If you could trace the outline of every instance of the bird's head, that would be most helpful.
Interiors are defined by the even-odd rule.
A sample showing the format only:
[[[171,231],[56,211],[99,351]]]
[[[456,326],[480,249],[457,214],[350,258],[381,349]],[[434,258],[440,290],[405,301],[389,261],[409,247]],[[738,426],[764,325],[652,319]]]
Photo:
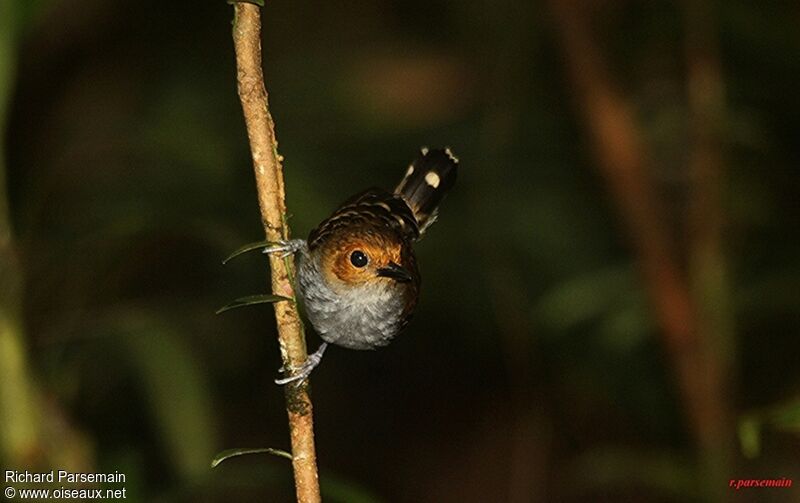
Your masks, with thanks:
[[[405,246],[401,239],[394,237],[371,232],[364,233],[352,233],[339,239],[332,240],[323,247],[321,264],[323,272],[330,283],[354,286],[417,282],[418,278],[413,256],[409,246]]]

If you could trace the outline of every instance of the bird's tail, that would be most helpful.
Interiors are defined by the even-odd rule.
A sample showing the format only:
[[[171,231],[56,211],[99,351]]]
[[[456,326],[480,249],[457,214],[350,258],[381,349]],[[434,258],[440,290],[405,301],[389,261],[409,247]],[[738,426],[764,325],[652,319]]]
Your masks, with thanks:
[[[421,234],[436,219],[439,205],[446,194],[455,183],[457,175],[458,160],[452,153],[449,148],[430,150],[422,147],[420,154],[409,167],[407,173],[395,189],[395,194],[401,196],[413,212],[418,223]]]

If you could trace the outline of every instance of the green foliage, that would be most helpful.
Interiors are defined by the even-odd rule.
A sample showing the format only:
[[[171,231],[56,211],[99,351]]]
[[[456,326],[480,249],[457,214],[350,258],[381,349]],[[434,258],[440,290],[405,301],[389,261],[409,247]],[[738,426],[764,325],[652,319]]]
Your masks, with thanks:
[[[800,398],[761,411],[751,412],[743,415],[739,418],[738,429],[739,442],[743,455],[748,458],[755,458],[761,455],[762,449],[762,438],[765,431],[789,432],[797,435],[800,431]]]
[[[262,241],[251,243],[244,245],[233,252],[223,260],[223,264],[227,263],[234,258],[253,250],[259,249],[263,249],[267,246],[274,244],[266,240],[262,240]]]
[[[149,415],[163,443],[165,452],[172,466],[181,478],[186,481],[195,480],[205,475],[208,469],[207,462],[216,443],[216,427],[207,383],[196,357],[187,342],[188,338],[183,329],[164,320],[136,310],[119,311],[94,328],[94,334],[104,353],[130,369],[132,377],[139,380],[138,385],[142,391],[149,409]]]
[[[390,347],[376,352],[330,351],[313,379],[322,485],[326,501],[447,500],[493,501],[506,495],[514,472],[537,478],[549,500],[592,500],[621,491],[620,501],[700,500],[696,446],[630,241],[577,114],[551,18],[530,2],[393,2],[383,5],[295,0],[270,2],[264,12],[264,69],[284,165],[292,235],[302,237],[356,190],[394,186],[419,146],[450,145],[462,160],[458,184],[441,208],[440,218],[416,248],[424,283],[415,319]],[[38,2],[0,0],[0,122],[4,122],[7,207],[24,273],[22,293],[16,295],[30,359],[48,402],[92,441],[96,468],[129,470],[144,501],[192,501],[220,495],[236,501],[289,501],[292,495],[290,465],[260,458],[209,469],[208,462],[224,445],[286,445],[284,390],[271,384],[280,361],[271,309],[252,309],[215,317],[218,301],[266,289],[268,271],[259,242],[231,251],[262,232],[247,141],[237,96],[227,6],[216,2]],[[720,140],[724,153],[722,253],[729,267],[735,334],[718,349],[733,356],[740,445],[755,473],[792,465],[798,426],[796,396],[800,347],[800,255],[797,158],[800,109],[796,94],[800,41],[785,8],[740,2],[716,6],[728,102]],[[653,153],[647,176],[661,197],[672,252],[687,247],[686,206],[690,194],[683,16],[678,3],[596,5],[593,27],[621,91],[631,102],[643,144]],[[239,298],[220,309],[291,300],[265,294]],[[524,443],[531,411],[541,415],[547,431]],[[508,455],[511,445],[527,445],[524,455]]]
[[[211,467],[214,468],[223,462],[231,458],[246,455],[266,453],[292,460],[292,454],[282,450],[271,448],[234,448],[232,449],[225,450],[217,454],[211,461]]]
[[[270,294],[260,294],[256,295],[252,295],[239,298],[227,304],[216,311],[217,315],[229,310],[247,306],[284,301],[292,301],[292,299],[287,297]]]
[[[746,458],[754,458],[760,455],[761,449],[761,436],[762,420],[756,416],[746,415],[740,418],[738,426],[738,435],[742,453]]]
[[[581,324],[590,322],[618,309],[626,297],[630,296],[637,286],[634,272],[629,265],[587,273],[572,279],[566,279],[558,284],[550,291],[540,296],[534,309],[534,316],[551,329],[560,332],[565,332]]]

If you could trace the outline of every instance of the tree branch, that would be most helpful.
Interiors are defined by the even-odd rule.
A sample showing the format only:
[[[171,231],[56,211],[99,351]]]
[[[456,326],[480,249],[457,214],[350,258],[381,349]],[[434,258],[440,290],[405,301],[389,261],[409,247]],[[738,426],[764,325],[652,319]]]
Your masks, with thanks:
[[[284,218],[286,213],[283,173],[274,130],[274,125],[268,106],[268,99],[261,66],[261,23],[259,6],[247,3],[235,3],[234,8],[233,36],[236,55],[238,92],[243,110],[252,156],[262,221],[268,241],[288,240],[289,230]],[[307,381],[301,386],[285,386],[297,501],[303,503],[321,502],[314,444],[312,407]],[[275,302],[274,306],[281,354],[285,368],[297,367],[307,356],[303,329],[295,302]],[[272,292],[277,295],[295,298],[292,282],[294,263],[292,257],[281,258],[278,254],[270,254]]]
[[[22,313],[23,272],[14,237],[6,184],[6,156],[5,145],[7,116],[16,69],[16,43],[18,16],[13,2],[0,0],[0,64],[0,460],[4,461],[6,466],[32,466],[41,461],[41,419],[38,407],[39,391],[30,375],[29,361],[25,345]]]
[[[719,431],[727,429],[723,370],[715,355],[709,356],[707,327],[701,323],[690,280],[684,274],[661,217],[662,213],[656,192],[647,178],[648,156],[637,127],[631,103],[620,93],[611,76],[607,64],[593,38],[586,4],[575,0],[550,0],[550,5],[564,51],[567,68],[598,160],[598,167],[609,187],[632,241],[662,335],[663,341],[674,370],[685,406],[689,426],[703,457],[710,448],[720,453],[722,441]],[[708,191],[716,190],[716,162],[701,142],[693,155],[693,172],[710,167],[711,172],[702,175],[705,179],[701,189]],[[701,232],[716,234],[718,226],[715,215],[710,227]],[[692,103],[693,115],[705,113],[705,106]],[[716,200],[712,200],[713,208],[703,207],[702,212],[718,212]],[[694,89],[697,71],[690,71],[691,84]],[[705,126],[701,124],[694,134],[705,134]],[[707,98],[691,96],[694,103]],[[695,69],[699,62],[692,60],[690,64]]]
[[[685,26],[685,45],[690,136],[688,171],[691,180],[688,217],[689,247],[688,254],[689,274],[700,333],[704,336],[705,373],[704,380],[709,398],[706,409],[708,430],[703,436],[704,462],[711,478],[721,479],[732,471],[733,416],[730,404],[733,393],[731,389],[735,357],[734,320],[723,234],[725,220],[722,199],[725,176],[724,150],[721,133],[725,108],[725,89],[718,45],[714,3],[706,0],[686,0],[681,3]],[[712,495],[715,501],[722,501],[726,495],[722,488]]]

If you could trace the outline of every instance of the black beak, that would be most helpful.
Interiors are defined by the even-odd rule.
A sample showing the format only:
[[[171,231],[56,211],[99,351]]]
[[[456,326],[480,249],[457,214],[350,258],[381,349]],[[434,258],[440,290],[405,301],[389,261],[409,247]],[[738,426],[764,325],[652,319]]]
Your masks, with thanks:
[[[386,277],[391,278],[399,282],[404,283],[409,282],[413,279],[408,270],[393,262],[389,262],[388,266],[377,269],[377,275],[381,277]]]

